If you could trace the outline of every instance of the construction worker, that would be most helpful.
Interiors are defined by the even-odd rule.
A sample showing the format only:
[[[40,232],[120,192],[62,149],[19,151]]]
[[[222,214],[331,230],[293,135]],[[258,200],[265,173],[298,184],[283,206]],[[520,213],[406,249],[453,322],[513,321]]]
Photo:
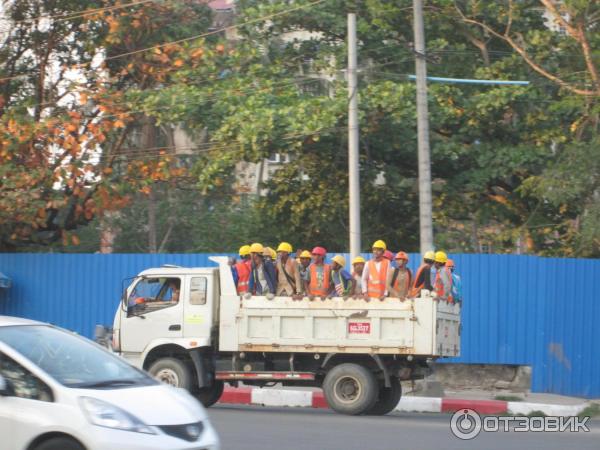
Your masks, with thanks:
[[[395,262],[394,261],[394,253],[389,250],[385,250],[384,254],[383,256],[391,263]]]
[[[351,274],[345,270],[346,261],[344,257],[340,255],[337,255],[332,258],[331,273],[331,284],[329,297],[337,296],[342,297],[345,299],[354,292],[355,281]]]
[[[265,260],[265,254],[271,257],[271,252],[267,250],[259,243],[255,243],[250,246],[251,257],[252,261],[251,268],[251,272],[249,282],[249,292],[253,295],[258,295],[275,294],[276,290],[276,271],[272,262]]]
[[[373,258],[368,262],[362,275],[362,289],[364,298],[367,302],[372,298],[377,298],[382,301],[386,296],[386,285],[388,269],[390,265],[390,261],[384,258],[384,253],[387,248],[385,242],[381,240],[377,240],[372,246]]]
[[[311,252],[313,262],[309,268],[309,273],[308,282],[305,284],[308,295],[311,300],[317,296],[325,299],[329,292],[331,275],[330,276],[331,268],[329,265],[324,263],[326,252],[325,248],[317,246]]]
[[[387,290],[390,297],[398,298],[402,301],[404,301],[408,295],[412,280],[412,274],[410,270],[407,266],[409,259],[408,255],[405,252],[401,251],[395,255],[396,267],[388,271],[387,284]]]
[[[462,303],[462,281],[460,276],[455,273],[455,265],[454,260],[448,259],[446,263],[446,267],[450,270],[452,278],[452,288],[451,290],[452,294],[452,298],[455,303]]]
[[[430,291],[433,291],[433,288],[431,280],[431,269],[434,263],[435,253],[432,251],[427,251],[424,256],[422,265],[418,269],[416,273],[412,287],[409,293],[409,297],[413,298],[418,297],[423,289]]]
[[[442,251],[437,251],[434,256],[434,264],[436,269],[436,273],[434,283],[434,289],[438,299],[447,301],[453,304],[452,293],[452,275],[450,269],[446,267],[446,264],[448,259],[446,253]]]
[[[362,276],[364,268],[366,263],[365,259],[361,256],[356,256],[352,261],[353,270],[352,275],[355,281],[354,290],[353,295],[358,296],[362,296]]]
[[[309,267],[311,263],[312,257],[311,253],[307,250],[303,250],[298,256],[300,263],[298,267],[300,275],[302,282],[302,294],[308,293],[306,287],[308,284],[310,277],[310,272]]]
[[[243,245],[239,250],[239,254],[241,261],[235,263],[231,268],[234,281],[237,289],[237,293],[241,295],[249,291],[249,282],[251,270],[250,249],[250,245]]]
[[[286,296],[297,297],[301,295],[302,291],[302,282],[296,261],[290,256],[293,250],[291,244],[283,242],[278,245],[277,252],[278,256],[276,264],[277,272],[277,287],[276,296]]]
[[[270,247],[264,247],[263,251],[263,255],[265,260],[274,264],[277,256],[277,253]]]

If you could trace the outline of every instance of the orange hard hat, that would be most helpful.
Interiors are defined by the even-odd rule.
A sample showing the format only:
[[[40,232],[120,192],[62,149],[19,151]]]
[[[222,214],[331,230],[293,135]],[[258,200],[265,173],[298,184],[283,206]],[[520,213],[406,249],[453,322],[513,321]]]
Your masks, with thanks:
[[[312,253],[313,255],[317,255],[326,256],[326,249],[322,247],[318,246],[313,248]]]
[[[452,259],[448,259],[445,265],[446,265],[446,267],[450,268],[454,268],[455,266],[455,264],[453,260]]]
[[[398,259],[402,259],[408,262],[409,261],[409,257],[408,256],[405,252],[401,251],[397,253],[395,257],[396,261]]]

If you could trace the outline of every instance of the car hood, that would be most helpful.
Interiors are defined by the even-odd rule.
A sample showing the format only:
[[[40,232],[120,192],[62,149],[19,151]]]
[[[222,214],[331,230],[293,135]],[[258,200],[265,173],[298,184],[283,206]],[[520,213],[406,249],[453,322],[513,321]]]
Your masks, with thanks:
[[[76,389],[78,396],[93,397],[112,404],[130,413],[148,425],[173,425],[194,423],[206,419],[206,413],[201,404],[186,391],[166,385],[161,385],[113,389]]]

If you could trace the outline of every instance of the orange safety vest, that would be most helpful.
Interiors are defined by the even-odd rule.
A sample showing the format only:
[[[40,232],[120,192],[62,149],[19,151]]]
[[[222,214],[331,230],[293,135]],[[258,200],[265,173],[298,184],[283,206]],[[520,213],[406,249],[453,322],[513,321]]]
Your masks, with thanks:
[[[248,261],[242,261],[235,264],[235,267],[237,271],[238,276],[237,291],[238,294],[242,294],[249,291],[249,282],[251,271],[251,263],[248,259]]]
[[[453,303],[453,298],[451,293],[452,287],[452,275],[449,268],[443,267],[437,270],[435,280],[435,284],[434,288],[438,297],[442,298],[444,294],[444,287],[441,276],[442,271],[445,271],[447,273],[450,284],[448,293],[448,297],[446,299],[448,302]]]
[[[409,297],[415,297],[419,295],[421,290],[424,288],[424,281],[419,285],[416,284],[418,281],[422,272],[429,265],[425,264],[422,264],[418,269],[415,277],[413,286],[410,290],[409,295]]]
[[[310,273],[309,294],[315,296],[326,297],[329,291],[331,267],[327,264],[323,264],[323,279],[319,279],[317,272],[317,264],[311,264],[310,268]]]
[[[407,271],[406,286],[405,285],[407,294],[409,291],[412,279],[412,274],[410,270],[411,269],[404,267]],[[398,276],[394,282],[393,286],[392,287],[396,290],[400,290],[399,281],[400,281],[400,277]]]
[[[381,298],[385,293],[387,277],[387,272],[389,265],[389,260],[382,258],[379,272],[377,272],[375,260],[370,260],[367,265],[367,270],[369,270],[369,275],[367,281],[367,293],[370,298]]]

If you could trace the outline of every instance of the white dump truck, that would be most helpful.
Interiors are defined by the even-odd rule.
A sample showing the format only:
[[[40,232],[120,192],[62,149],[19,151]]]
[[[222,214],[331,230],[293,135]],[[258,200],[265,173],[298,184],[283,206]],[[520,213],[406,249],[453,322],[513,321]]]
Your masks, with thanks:
[[[114,351],[164,382],[187,389],[207,406],[217,402],[226,383],[236,386],[241,382],[247,385],[268,386],[275,384],[321,387],[331,408],[340,413],[381,415],[392,411],[401,397],[401,380],[421,379],[428,371],[428,362],[437,358],[458,356],[460,352],[460,305],[439,301],[425,291],[421,297],[404,301],[394,298],[375,300],[332,298],[295,300],[289,297],[239,296],[236,292],[227,257],[212,257],[219,267],[191,268],[168,266],[143,270],[125,290],[114,320],[112,344]]]

